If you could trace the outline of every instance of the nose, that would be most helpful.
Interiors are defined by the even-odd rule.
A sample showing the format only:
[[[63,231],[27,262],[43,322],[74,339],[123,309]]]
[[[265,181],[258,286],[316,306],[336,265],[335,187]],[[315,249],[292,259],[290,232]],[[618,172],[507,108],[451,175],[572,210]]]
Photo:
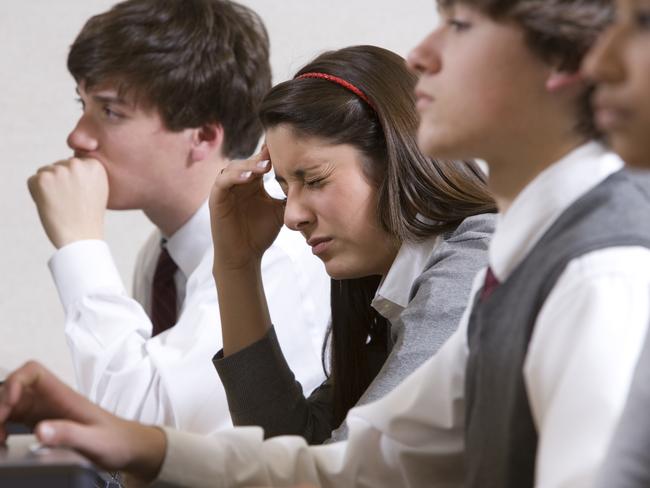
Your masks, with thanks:
[[[606,30],[600,37],[592,49],[585,58],[581,69],[584,76],[596,82],[615,82],[620,80],[624,75],[624,69],[622,63],[622,33],[620,28],[614,25]]]
[[[97,137],[93,134],[93,130],[90,122],[85,114],[81,116],[73,130],[69,133],[67,140],[67,145],[76,153],[89,153],[98,149],[98,142]]]
[[[303,201],[304,199],[299,193],[289,193],[286,200],[284,216],[284,224],[293,231],[305,231],[315,220],[314,214],[306,203]]]
[[[414,48],[410,52],[407,57],[407,66],[413,71],[419,74],[432,74],[440,71],[441,62],[438,48],[437,31],[434,30],[427,36]]]

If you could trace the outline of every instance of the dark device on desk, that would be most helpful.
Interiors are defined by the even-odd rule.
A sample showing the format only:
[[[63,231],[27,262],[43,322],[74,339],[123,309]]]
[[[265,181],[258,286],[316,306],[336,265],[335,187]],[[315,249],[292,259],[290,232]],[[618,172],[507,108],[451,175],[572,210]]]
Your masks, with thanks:
[[[59,448],[34,448],[36,441],[33,435],[13,435],[9,437],[7,446],[0,446],[0,487],[40,488],[118,488],[119,484],[104,473],[99,473],[90,461],[72,450]]]

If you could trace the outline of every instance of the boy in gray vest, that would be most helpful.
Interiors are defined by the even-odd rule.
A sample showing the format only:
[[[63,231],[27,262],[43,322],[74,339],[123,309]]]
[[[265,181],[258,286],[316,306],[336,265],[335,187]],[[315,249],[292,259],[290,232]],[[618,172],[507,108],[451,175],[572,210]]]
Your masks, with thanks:
[[[584,73],[598,83],[594,99],[597,124],[606,133],[613,148],[630,167],[650,170],[650,85],[650,62],[649,11],[643,2],[618,0],[617,5],[617,21],[601,38],[599,43],[591,52],[584,65]],[[648,334],[639,360],[626,405],[610,446],[597,484],[598,488],[642,488],[650,485],[650,336]]]
[[[483,158],[490,167],[490,183],[502,215],[490,249],[490,268],[476,277],[473,298],[458,330],[439,352],[381,401],[354,409],[348,414],[349,440],[312,449],[293,436],[264,440],[260,429],[237,429],[208,438],[130,423],[108,416],[92,405],[74,404],[75,409],[65,410],[72,395],[39,366],[31,363],[8,379],[7,392],[27,388],[22,405],[47,400],[49,416],[63,416],[82,424],[46,421],[37,427],[38,436],[48,443],[75,446],[113,470],[127,467],[141,478],[197,486],[287,485],[292,482],[310,482],[322,486],[527,488],[591,486],[621,412],[650,317],[650,200],[645,187],[623,170],[622,160],[598,143],[588,104],[590,90],[578,72],[584,54],[611,17],[610,0],[439,0],[441,23],[410,55],[410,65],[421,74],[416,92],[420,117],[419,142],[429,155],[447,158]],[[45,417],[0,401],[0,422],[9,414],[34,421]],[[115,445],[131,447],[126,460]],[[102,442],[89,443],[89,432]]]

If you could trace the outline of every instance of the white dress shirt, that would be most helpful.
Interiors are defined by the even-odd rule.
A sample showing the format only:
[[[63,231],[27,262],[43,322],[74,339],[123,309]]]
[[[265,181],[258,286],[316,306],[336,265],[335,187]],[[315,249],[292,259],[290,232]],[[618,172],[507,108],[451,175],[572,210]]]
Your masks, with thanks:
[[[66,313],[65,332],[71,352],[80,391],[106,409],[126,418],[170,426],[191,432],[208,433],[231,425],[225,393],[210,359],[222,346],[217,296],[212,274],[212,244],[207,201],[186,224],[167,240],[166,247],[179,268],[175,276],[178,293],[179,316],[175,326],[152,338],[152,324],[148,315],[153,275],[160,249],[161,233],[155,231],[140,253],[134,279],[134,299],[128,296],[105,241],[95,240],[78,241],[58,250],[50,261],[50,267]],[[320,260],[313,256],[301,235],[283,228],[276,240],[262,258],[262,276],[271,316],[285,357],[307,393],[324,381],[320,350],[329,317],[329,279]]]
[[[457,332],[435,355],[382,400],[351,410],[348,416],[349,441],[311,448],[298,437],[280,437],[263,441],[261,430],[255,427],[234,429],[207,438],[167,429],[167,453],[159,479],[191,486],[281,485],[306,480],[321,486],[426,487],[460,487],[464,484],[462,468],[465,368],[468,353],[467,334],[468,307]],[[590,486],[625,401],[634,368],[650,318],[650,250],[637,247],[617,247],[591,252],[569,262],[538,315],[523,371],[533,416],[539,435],[535,486],[546,488]],[[571,203],[623,166],[621,161],[594,143],[580,147],[543,172],[520,194],[500,221],[490,247],[490,263],[499,279],[504,281],[551,224]],[[484,270],[475,279],[474,292],[482,286]]]

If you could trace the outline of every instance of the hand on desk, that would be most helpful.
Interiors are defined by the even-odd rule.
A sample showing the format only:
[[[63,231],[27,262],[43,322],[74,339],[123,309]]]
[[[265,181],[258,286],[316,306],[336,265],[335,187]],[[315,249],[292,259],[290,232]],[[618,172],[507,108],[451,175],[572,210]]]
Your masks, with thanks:
[[[71,158],[40,168],[28,181],[28,187],[36,206],[44,229],[48,237],[57,249],[75,241],[86,239],[101,239],[103,235],[104,216],[107,206],[109,190],[107,173],[101,163],[94,159]]]
[[[40,442],[47,446],[60,446],[75,449],[102,468],[113,471],[125,471],[137,479],[147,481],[155,479],[164,459],[166,448],[166,438],[162,430],[121,419],[105,411],[82,396],[63,383],[39,363],[29,362],[22,367],[10,374],[0,388],[0,443],[4,443],[7,437],[6,422],[13,421],[35,426],[35,433]]]

